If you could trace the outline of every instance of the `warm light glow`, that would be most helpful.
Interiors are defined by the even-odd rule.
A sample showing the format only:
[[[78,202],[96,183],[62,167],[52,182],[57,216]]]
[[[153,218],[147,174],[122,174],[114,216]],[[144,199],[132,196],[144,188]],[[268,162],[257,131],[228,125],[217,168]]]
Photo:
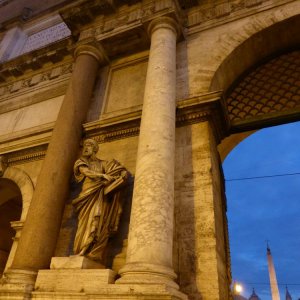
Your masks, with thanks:
[[[243,288],[241,284],[237,283],[235,283],[234,287],[234,291],[239,294],[240,293],[243,291]]]

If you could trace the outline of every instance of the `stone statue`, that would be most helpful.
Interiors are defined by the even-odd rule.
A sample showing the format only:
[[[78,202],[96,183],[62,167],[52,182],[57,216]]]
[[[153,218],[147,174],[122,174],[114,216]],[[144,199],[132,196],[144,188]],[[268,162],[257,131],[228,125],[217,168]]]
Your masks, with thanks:
[[[1,178],[4,174],[5,170],[7,167],[7,161],[6,157],[5,157],[1,155],[0,156],[0,176]]]
[[[109,238],[117,231],[122,209],[121,196],[120,198],[121,187],[126,183],[128,176],[128,171],[115,160],[109,161],[100,160],[95,156],[98,151],[98,144],[92,139],[88,139],[84,141],[82,156],[75,162],[74,169],[74,174],[77,181],[83,183],[81,191],[79,195],[72,203],[78,214],[78,226],[74,243],[74,254],[87,257],[93,260],[104,264],[104,253]]]

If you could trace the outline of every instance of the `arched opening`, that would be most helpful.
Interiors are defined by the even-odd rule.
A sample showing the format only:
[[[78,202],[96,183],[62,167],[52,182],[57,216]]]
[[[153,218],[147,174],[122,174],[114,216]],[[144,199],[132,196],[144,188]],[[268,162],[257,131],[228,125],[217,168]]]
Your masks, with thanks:
[[[13,237],[15,236],[15,232],[11,226],[10,222],[19,220],[21,216],[22,210],[22,199],[21,192],[18,186],[14,182],[10,180],[5,178],[1,178],[0,181],[0,276],[2,276],[4,270],[7,262],[8,258],[13,242]]]
[[[300,228],[298,217],[300,210],[299,196],[300,192],[300,159],[299,152],[300,140],[299,136],[300,122],[296,122],[283,125],[262,129],[247,137],[230,152],[223,164],[223,168],[225,176],[230,240],[231,252],[232,274],[233,280],[240,282],[246,288],[242,295],[248,299],[254,288],[257,295],[262,299],[267,300],[271,299],[268,268],[266,253],[266,240],[269,240],[276,272],[278,285],[281,298],[285,299],[286,285],[293,298],[298,299],[300,295],[299,281],[300,275],[298,266],[300,241],[298,236]]]
[[[262,42],[264,37],[271,37],[267,33],[272,31],[280,33],[286,31],[289,26],[300,21],[299,15],[265,30],[261,31],[235,50],[229,58],[228,62],[239,61],[240,51],[247,53],[246,63],[242,62],[228,76],[220,71],[218,85],[224,89],[226,110],[230,125],[230,136],[223,140],[218,149],[222,160],[226,183],[227,207],[233,279],[243,281],[247,288],[245,296],[249,298],[253,287],[262,299],[271,299],[266,251],[266,240],[270,240],[276,259],[279,286],[282,298],[285,291],[281,284],[296,284],[299,274],[292,276],[288,271],[288,264],[297,265],[297,258],[288,257],[290,250],[299,246],[295,239],[296,233],[292,233],[294,229],[300,229],[296,220],[295,209],[299,215],[300,207],[297,203],[297,196],[300,176],[286,175],[290,173],[300,173],[300,159],[293,166],[289,165],[291,156],[296,157],[295,151],[292,155],[288,151],[291,147],[297,145],[297,134],[300,129],[300,122],[290,123],[300,120],[300,56],[299,45],[273,38],[272,43],[265,39],[264,45],[257,40],[259,36]],[[300,290],[293,296],[299,298]],[[222,67],[226,70],[226,61]],[[261,46],[262,51],[255,48]],[[287,125],[269,127],[282,124]],[[293,129],[294,138],[291,137]],[[243,171],[237,170],[244,167]],[[289,236],[289,240],[283,239]],[[285,246],[283,250],[278,249]],[[288,210],[292,207],[293,211]]]

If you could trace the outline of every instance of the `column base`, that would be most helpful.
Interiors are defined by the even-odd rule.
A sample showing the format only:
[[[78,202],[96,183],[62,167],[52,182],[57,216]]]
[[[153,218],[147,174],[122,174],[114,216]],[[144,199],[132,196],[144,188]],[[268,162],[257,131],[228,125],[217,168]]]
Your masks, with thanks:
[[[121,278],[116,281],[116,284],[139,284],[144,285],[157,284],[161,284],[165,285],[170,288],[177,290],[179,289],[178,284],[174,281],[177,276],[173,270],[173,269],[164,266],[152,264],[142,263],[129,263],[123,268],[119,271]]]
[[[15,300],[24,300],[31,299],[30,296],[34,286],[37,275],[37,272],[33,271],[24,270],[18,269],[8,269],[3,275],[0,281],[0,299]]]
[[[147,286],[145,285],[121,285],[109,284],[102,287],[97,293],[81,292],[77,293],[67,292],[48,292],[36,291],[32,292],[32,299],[39,300],[65,299],[74,300],[87,300],[91,299],[96,300],[139,300],[151,299],[160,300],[188,300],[187,296],[177,290],[169,288],[165,285],[161,285],[157,284]]]

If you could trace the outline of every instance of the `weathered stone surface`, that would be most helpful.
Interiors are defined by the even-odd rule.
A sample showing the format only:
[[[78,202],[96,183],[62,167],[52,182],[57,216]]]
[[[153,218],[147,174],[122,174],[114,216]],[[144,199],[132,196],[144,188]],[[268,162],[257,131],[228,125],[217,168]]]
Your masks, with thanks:
[[[30,294],[37,273],[23,270],[5,275],[0,286],[0,298],[7,299],[150,299],[185,299],[184,295],[164,285],[153,285],[154,274],[160,274],[158,281],[168,284],[175,275],[169,266],[174,267],[179,287],[191,300],[228,299],[230,276],[222,179],[216,144],[228,133],[228,123],[219,121],[230,111],[232,119],[241,117],[253,129],[248,121],[251,114],[256,114],[255,105],[249,114],[239,97],[243,92],[244,78],[240,75],[259,65],[267,58],[299,45],[300,1],[284,0],[198,1],[180,0],[181,6],[192,7],[183,12],[174,0],[148,1],[105,1],[93,0],[87,5],[86,1],[71,1],[62,14],[74,30],[70,38],[16,58],[1,65],[0,84],[0,152],[8,157],[7,180],[13,180],[20,188],[23,198],[22,220],[13,224],[17,232],[8,262],[9,266],[22,233],[22,222],[25,218],[42,166],[46,166],[45,175],[58,180],[58,189],[69,184],[67,177],[73,172],[62,172],[61,167],[71,156],[77,157],[82,131],[85,136],[92,137],[101,145],[100,156],[104,160],[117,159],[136,177],[135,184],[144,186],[139,191],[142,206],[134,210],[131,226],[136,234],[128,242],[128,256],[122,241],[127,240],[134,176],[126,192],[125,210],[120,223],[120,232],[109,240],[107,265],[118,271],[127,262],[143,262],[143,266],[135,264],[128,268],[128,280],[139,284],[105,284],[97,287],[97,292],[88,293],[83,291],[54,291],[54,274],[46,283],[54,292],[36,290]],[[37,198],[42,207],[36,210],[27,221],[33,225],[32,218],[39,214],[43,216],[42,221],[35,223],[29,234],[44,226],[45,234],[39,239],[51,241],[46,248],[39,242],[24,247],[19,258],[19,266],[30,259],[33,265],[40,265],[44,251],[51,249],[47,266],[55,248],[55,256],[70,256],[72,251],[76,219],[70,203],[77,193],[72,182],[59,209],[55,208],[55,191]],[[109,65],[94,73],[96,78],[86,119],[83,115],[84,131],[79,130],[69,118],[56,119],[72,72],[78,80],[74,83],[74,90],[91,84],[91,70],[85,74],[72,68],[73,60],[70,54],[76,40],[83,41],[97,39],[97,46],[108,49]],[[41,34],[58,14],[59,5],[42,15],[38,15],[24,23],[14,19],[3,25],[0,34],[0,59],[5,59],[19,53],[28,35]],[[162,15],[179,18],[186,16],[183,33],[177,42],[162,38],[170,28],[165,27],[155,47],[158,56],[155,64],[148,63],[149,39],[146,28],[150,21]],[[285,102],[279,89],[279,100],[267,102],[266,124],[256,120],[261,127],[268,125],[271,109],[277,109],[275,121],[285,122],[290,119],[283,111],[294,117],[299,117],[294,100]],[[51,159],[43,162],[54,126],[59,121],[62,125],[58,134],[65,137],[57,149],[61,156],[53,155]],[[231,136],[219,146],[222,159],[247,133]],[[173,171],[161,172],[172,165],[175,148],[175,223],[172,222]],[[46,228],[56,217],[57,231],[61,220],[60,215],[64,205],[65,209],[57,242],[52,230]],[[285,74],[270,87],[272,92],[278,84],[285,86],[285,96],[295,87],[285,85]],[[218,95],[221,109],[215,109],[207,113],[207,103],[215,101],[212,94]],[[142,105],[151,113],[141,130],[139,138]],[[230,90],[237,81],[242,88],[231,95],[227,103],[235,108],[223,106]],[[24,188],[26,180],[20,178],[17,169],[28,174],[31,188]],[[174,147],[175,97],[177,101],[176,145]],[[171,83],[163,80],[174,72],[176,62],[176,77]],[[146,68],[153,84],[145,87]],[[82,104],[87,104],[88,94],[81,93]],[[138,156],[137,151],[139,139],[144,146]],[[74,133],[78,129],[77,146],[74,147]],[[52,185],[44,184],[43,189],[50,191]],[[140,176],[146,169],[150,170],[150,175]],[[64,111],[69,110],[74,103],[70,101]],[[170,46],[176,49],[176,55],[171,55]],[[103,5],[111,9],[103,15]],[[250,90],[257,88],[252,78]],[[297,58],[293,58],[292,69],[296,66]],[[64,273],[63,280],[74,275]],[[174,64],[171,69],[168,63],[172,58]],[[66,123],[73,125],[66,132]],[[77,105],[74,114],[82,110]],[[138,271],[142,276],[130,273]],[[83,275],[82,280],[91,276]],[[80,94],[75,90],[74,97]],[[43,2],[31,0],[37,4]],[[165,147],[170,141],[171,147]],[[85,265],[81,262],[75,266]]]

